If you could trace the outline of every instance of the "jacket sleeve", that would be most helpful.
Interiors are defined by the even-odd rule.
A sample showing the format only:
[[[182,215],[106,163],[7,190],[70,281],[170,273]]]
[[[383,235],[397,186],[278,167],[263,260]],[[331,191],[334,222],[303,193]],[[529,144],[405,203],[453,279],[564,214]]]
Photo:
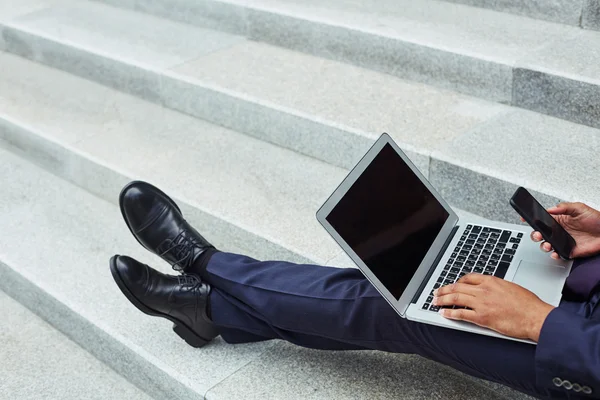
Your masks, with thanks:
[[[535,361],[536,365],[536,378],[538,386],[552,390],[559,390],[566,391],[573,395],[595,397],[600,397],[600,321],[588,319],[560,308],[555,308],[548,316],[542,328],[536,351]]]

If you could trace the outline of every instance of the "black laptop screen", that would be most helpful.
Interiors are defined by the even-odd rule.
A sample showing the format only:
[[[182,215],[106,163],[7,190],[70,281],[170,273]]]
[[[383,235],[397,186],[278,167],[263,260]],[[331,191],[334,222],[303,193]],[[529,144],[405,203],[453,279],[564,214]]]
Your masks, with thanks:
[[[375,158],[326,218],[331,225],[391,293],[398,300],[450,215],[390,145],[386,144]]]

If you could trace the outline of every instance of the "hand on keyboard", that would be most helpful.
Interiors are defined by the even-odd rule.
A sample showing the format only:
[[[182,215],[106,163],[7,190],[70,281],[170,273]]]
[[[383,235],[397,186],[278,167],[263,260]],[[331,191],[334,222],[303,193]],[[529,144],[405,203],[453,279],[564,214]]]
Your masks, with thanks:
[[[544,302],[530,291],[514,283],[492,276],[471,273],[463,277],[453,284],[441,287],[434,292],[433,305],[440,308],[441,315],[449,319],[467,321],[496,331],[505,335],[517,338],[538,341],[540,332],[545,319],[554,307]],[[455,309],[451,308],[453,306],[460,307]]]

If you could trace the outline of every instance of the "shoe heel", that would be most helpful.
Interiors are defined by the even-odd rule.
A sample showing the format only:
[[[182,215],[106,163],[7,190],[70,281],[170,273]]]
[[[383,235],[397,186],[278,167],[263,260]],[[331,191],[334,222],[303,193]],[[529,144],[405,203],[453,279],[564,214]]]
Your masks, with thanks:
[[[183,325],[173,324],[173,331],[179,336],[187,343],[191,346],[195,348],[200,348],[206,345],[210,341],[201,338],[192,331]]]

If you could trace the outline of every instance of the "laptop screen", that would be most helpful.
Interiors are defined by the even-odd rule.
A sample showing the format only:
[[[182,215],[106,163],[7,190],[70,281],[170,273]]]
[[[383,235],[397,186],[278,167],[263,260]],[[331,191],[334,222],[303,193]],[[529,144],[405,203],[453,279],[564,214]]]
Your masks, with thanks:
[[[331,225],[397,300],[400,298],[449,216],[446,210],[397,153],[390,144],[386,144],[326,218]]]

